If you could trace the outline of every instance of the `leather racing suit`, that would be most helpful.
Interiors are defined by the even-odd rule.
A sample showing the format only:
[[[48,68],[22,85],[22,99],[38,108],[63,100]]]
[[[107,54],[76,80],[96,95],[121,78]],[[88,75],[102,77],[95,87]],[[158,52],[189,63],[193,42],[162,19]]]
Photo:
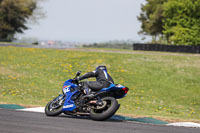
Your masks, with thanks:
[[[93,91],[97,91],[103,88],[105,88],[109,87],[111,83],[114,84],[114,82],[112,78],[107,72],[106,66],[98,66],[95,71],[91,72],[89,72],[85,74],[82,76],[78,77],[78,80],[81,80],[93,77],[96,77],[96,81],[88,81],[82,82],[83,84],[83,88],[81,89],[91,89]]]

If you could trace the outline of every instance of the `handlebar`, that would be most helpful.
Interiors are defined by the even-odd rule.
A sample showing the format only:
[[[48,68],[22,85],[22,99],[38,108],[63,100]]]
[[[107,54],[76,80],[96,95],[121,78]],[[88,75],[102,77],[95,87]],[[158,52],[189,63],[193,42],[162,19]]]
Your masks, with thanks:
[[[79,85],[79,81],[77,79],[78,75],[79,77],[81,73],[81,71],[77,71],[76,74],[75,78],[73,80],[74,83],[78,85]]]
[[[72,83],[77,84],[78,86],[79,82],[77,79],[77,77],[73,78],[75,79],[71,79],[73,80]]]

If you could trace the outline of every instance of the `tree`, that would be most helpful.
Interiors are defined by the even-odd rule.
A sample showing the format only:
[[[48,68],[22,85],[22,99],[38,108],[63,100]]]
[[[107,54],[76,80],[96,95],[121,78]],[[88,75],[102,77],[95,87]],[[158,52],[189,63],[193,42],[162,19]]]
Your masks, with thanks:
[[[200,44],[200,0],[169,0],[168,2],[164,4],[163,15],[164,19],[163,20],[164,25],[163,26],[164,29],[163,32],[170,43],[174,44],[189,45],[195,45]]]
[[[144,5],[142,5],[140,16],[138,16],[138,20],[143,24],[141,26],[142,30],[138,33],[143,34],[153,36],[156,38],[158,35],[162,35],[163,33],[163,21],[162,23],[163,15],[162,16],[163,8],[163,4],[168,0],[147,0],[147,3]]]
[[[37,5],[35,0],[0,0],[0,39],[12,40],[14,38],[14,34],[17,33],[22,33],[24,32],[22,31],[27,29],[26,23],[28,18],[32,15],[34,10],[35,10]]]

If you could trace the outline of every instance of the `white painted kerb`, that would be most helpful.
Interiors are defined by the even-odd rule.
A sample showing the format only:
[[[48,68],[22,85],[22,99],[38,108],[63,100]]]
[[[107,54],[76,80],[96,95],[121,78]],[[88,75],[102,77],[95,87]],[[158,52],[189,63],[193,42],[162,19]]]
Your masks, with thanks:
[[[35,108],[31,108],[19,109],[17,110],[23,111],[36,112],[44,113],[45,108],[43,107],[37,107]]]
[[[171,123],[166,125],[178,126],[189,127],[191,127],[200,128],[200,124],[195,123],[191,122],[180,122],[176,123]]]

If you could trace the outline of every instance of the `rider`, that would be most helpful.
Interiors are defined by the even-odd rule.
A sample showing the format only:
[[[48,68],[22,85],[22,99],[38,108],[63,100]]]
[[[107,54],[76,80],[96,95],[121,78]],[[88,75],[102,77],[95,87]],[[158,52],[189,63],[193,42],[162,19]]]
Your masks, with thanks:
[[[112,78],[107,72],[106,66],[99,66],[94,70],[96,71],[90,72],[89,72],[85,74],[84,75],[77,78],[78,82],[80,80],[86,79],[92,77],[96,77],[96,81],[88,81],[82,82],[83,86],[83,91],[86,95],[86,96],[90,97],[90,94],[91,90],[96,91],[100,90],[100,89],[109,87],[111,85],[109,84],[114,84],[114,82]]]

